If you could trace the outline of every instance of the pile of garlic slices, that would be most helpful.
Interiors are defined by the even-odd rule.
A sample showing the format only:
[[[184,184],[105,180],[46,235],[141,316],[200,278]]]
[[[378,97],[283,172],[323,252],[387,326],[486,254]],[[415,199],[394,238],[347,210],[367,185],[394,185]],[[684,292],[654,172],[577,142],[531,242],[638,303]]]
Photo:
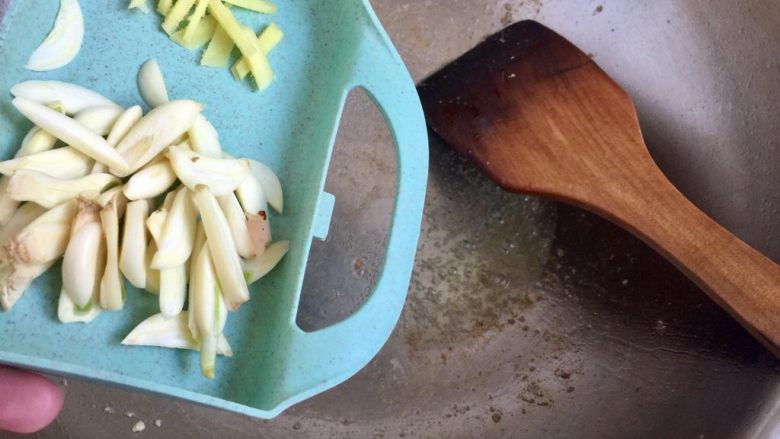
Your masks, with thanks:
[[[125,304],[123,277],[136,287],[159,295],[160,313],[144,321],[129,334],[122,344],[199,349],[203,376],[214,377],[216,354],[231,355],[231,350],[222,333],[228,313],[249,299],[248,286],[270,272],[288,251],[288,241],[271,243],[267,214],[268,204],[279,213],[283,208],[282,188],[277,177],[268,167],[254,160],[233,158],[223,152],[215,129],[201,113],[201,105],[191,100],[170,100],[157,62],[149,61],[141,69],[138,79],[141,94],[152,110],[144,115],[140,106],[123,109],[95,92],[73,84],[54,81],[26,81],[12,87],[13,105],[35,124],[13,159],[0,163],[0,306],[9,310],[34,280],[62,257],[62,285],[57,314],[63,323],[91,321],[104,310],[121,310]]]

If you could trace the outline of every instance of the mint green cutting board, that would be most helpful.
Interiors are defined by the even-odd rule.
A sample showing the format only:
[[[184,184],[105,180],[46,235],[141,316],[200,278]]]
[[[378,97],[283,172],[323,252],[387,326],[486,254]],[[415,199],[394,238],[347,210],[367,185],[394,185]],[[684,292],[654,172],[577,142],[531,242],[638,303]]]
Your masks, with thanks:
[[[81,0],[86,26],[85,42],[78,57],[66,67],[44,74],[23,69],[29,55],[50,30],[60,2],[53,0],[12,0],[5,6],[0,2],[0,90],[8,90],[14,83],[31,79],[53,79],[76,83],[95,90],[126,107],[141,102],[135,79],[140,64],[154,57],[163,70],[172,98],[192,98],[205,104],[204,113],[218,129],[223,147],[233,154],[260,159],[277,171],[285,190],[285,213],[273,218],[274,239],[291,241],[290,252],[274,272],[251,287],[252,300],[230,316],[225,332],[236,354],[231,358],[218,358],[216,379],[207,381],[199,372],[197,352],[122,346],[119,342],[136,324],[157,311],[157,297],[129,288],[124,312],[104,312],[91,324],[60,325],[55,314],[60,285],[59,264],[35,282],[11,312],[0,313],[0,362],[61,374],[78,376],[160,393],[258,417],[271,418],[293,404],[341,383],[367,364],[386,341],[399,317],[408,288],[422,213],[428,165],[427,134],[419,101],[411,78],[366,0],[276,0],[279,10],[274,17],[237,11],[238,19],[256,30],[273,20],[285,31],[285,38],[269,57],[277,78],[268,91],[253,93],[248,82],[234,82],[228,70],[198,67],[199,52],[190,52],[171,42],[160,29],[160,16],[126,11],[126,1]],[[347,93],[355,87],[363,87],[382,110],[397,144],[398,192],[383,270],[372,296],[352,317],[318,332],[306,333],[296,326],[295,319],[306,262],[312,238],[326,234],[334,200],[322,191],[337,127]],[[11,96],[5,91],[0,96],[0,157],[10,158],[31,125],[11,107]]]

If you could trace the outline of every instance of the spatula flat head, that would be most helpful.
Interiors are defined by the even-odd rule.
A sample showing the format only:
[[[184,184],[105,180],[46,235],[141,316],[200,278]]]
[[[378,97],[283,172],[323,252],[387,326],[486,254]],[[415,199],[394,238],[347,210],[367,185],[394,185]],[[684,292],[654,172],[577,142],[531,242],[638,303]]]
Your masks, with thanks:
[[[419,89],[429,126],[446,142],[457,151],[469,157],[500,186],[511,191],[537,193],[570,199],[566,192],[599,167],[598,158],[612,154],[609,145],[623,140],[641,141],[635,112],[628,95],[584,53],[557,33],[534,21],[522,21],[494,35],[425,81]]]

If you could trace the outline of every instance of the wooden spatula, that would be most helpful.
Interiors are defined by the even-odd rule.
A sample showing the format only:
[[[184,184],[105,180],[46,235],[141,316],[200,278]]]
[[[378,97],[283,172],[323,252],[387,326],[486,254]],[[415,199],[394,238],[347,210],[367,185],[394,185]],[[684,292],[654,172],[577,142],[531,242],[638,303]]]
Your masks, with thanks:
[[[524,21],[509,27],[489,39],[424,82],[419,89],[430,127],[454,149],[470,158],[498,185],[510,191],[543,195],[583,207],[607,218],[634,233],[674,263],[776,355],[780,354],[780,267],[725,230],[693,205],[670,183],[653,161],[643,141],[634,107],[629,96],[585,54],[561,36],[536,22]]]

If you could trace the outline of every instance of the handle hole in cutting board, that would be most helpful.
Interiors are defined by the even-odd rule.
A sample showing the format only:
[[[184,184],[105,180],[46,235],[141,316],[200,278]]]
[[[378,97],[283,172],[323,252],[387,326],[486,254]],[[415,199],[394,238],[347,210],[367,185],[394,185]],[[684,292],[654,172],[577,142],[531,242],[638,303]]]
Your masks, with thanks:
[[[397,166],[394,142],[384,118],[373,102],[362,89],[354,89],[348,95],[331,160],[324,191],[335,195],[336,202],[327,239],[323,241],[314,239],[309,257],[296,322],[305,332],[321,329],[346,318],[359,308],[374,288],[384,259],[390,218],[397,189],[396,180]]]

